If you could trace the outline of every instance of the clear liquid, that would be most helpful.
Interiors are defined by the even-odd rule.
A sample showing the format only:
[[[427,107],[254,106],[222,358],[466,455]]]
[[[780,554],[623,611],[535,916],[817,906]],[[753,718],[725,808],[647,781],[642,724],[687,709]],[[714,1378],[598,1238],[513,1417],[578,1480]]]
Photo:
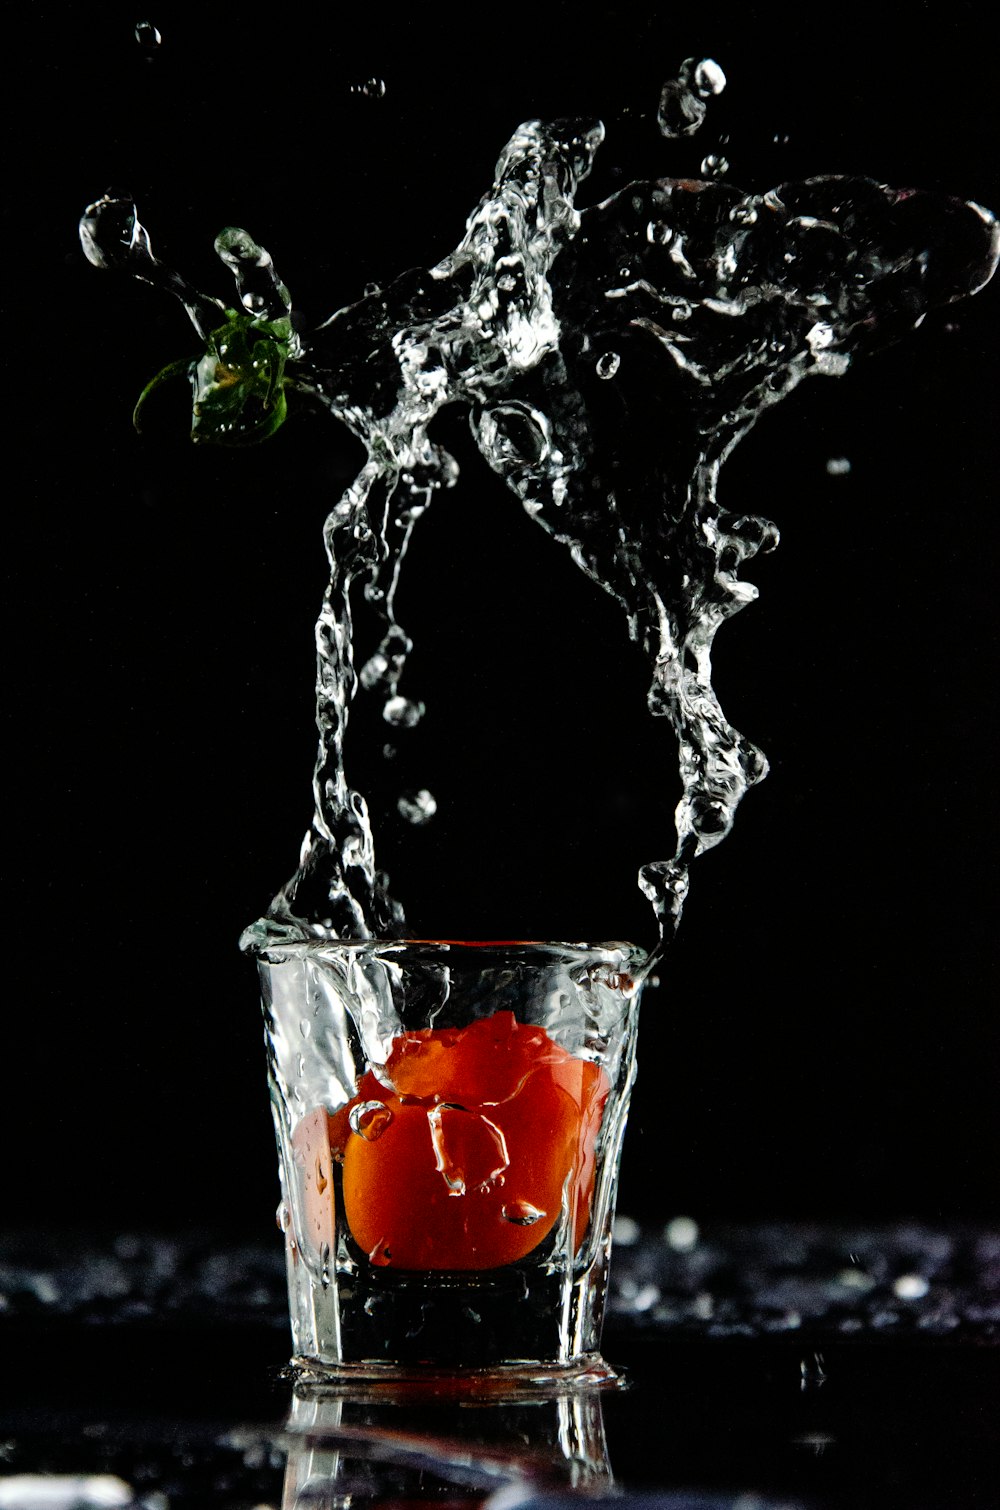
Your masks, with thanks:
[[[739,575],[744,562],[778,544],[769,519],[718,501],[720,468],[760,415],[809,376],[841,376],[856,356],[890,343],[917,325],[929,308],[976,292],[992,275],[999,255],[997,222],[978,205],[882,186],[866,178],[822,177],[752,195],[727,182],[725,158],[703,159],[704,181],[673,179],[631,183],[603,203],[579,210],[575,198],[605,135],[600,122],[531,122],[520,126],[500,155],[494,184],[470,216],[457,250],[433,268],[405,273],[302,335],[291,328],[289,295],[269,257],[245,232],[227,228],[215,247],[237,281],[236,307],[205,297],[157,260],[131,202],[106,196],[86,211],[80,228],[86,254],[97,266],[121,266],[180,297],[207,349],[186,371],[194,396],[193,438],[231,444],[265,437],[283,421],[287,395],[306,394],[362,440],[367,462],[328,516],[324,536],[332,574],[316,630],[319,751],[314,779],[315,813],[295,872],[246,941],[293,937],[388,938],[406,933],[404,914],[378,869],[366,800],[346,779],[345,743],[354,696],[379,699],[390,740],[405,739],[424,711],[405,691],[410,639],[394,614],[396,590],[413,530],[438,491],[454,485],[457,464],[431,437],[434,419],[449,404],[464,408],[482,457],[598,587],[617,600],[650,665],[649,707],[675,730],[682,788],[673,854],[644,864],[639,880],[668,939],[681,916],[691,860],[727,836],[744,793],[768,771],[763,753],[729,723],[712,686],[712,649],[718,627],[758,595]],[[689,59],[660,97],[659,129],[673,138],[694,133],[725,81],[716,64]],[[433,817],[433,793],[400,793],[399,812],[412,823]]]

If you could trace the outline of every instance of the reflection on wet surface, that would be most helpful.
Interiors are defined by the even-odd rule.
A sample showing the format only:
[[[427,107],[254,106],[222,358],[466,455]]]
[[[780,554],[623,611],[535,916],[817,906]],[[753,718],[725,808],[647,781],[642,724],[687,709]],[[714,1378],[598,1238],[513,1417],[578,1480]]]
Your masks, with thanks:
[[[373,1506],[398,1506],[424,1500],[471,1507],[502,1494],[496,1505],[512,1506],[539,1494],[610,1489],[612,1485],[599,1391],[576,1389],[548,1398],[514,1394],[509,1398],[422,1396],[420,1391],[383,1390],[362,1401],[345,1391],[295,1392],[283,1442],[288,1454],[281,1510],[332,1510],[360,1500]]]

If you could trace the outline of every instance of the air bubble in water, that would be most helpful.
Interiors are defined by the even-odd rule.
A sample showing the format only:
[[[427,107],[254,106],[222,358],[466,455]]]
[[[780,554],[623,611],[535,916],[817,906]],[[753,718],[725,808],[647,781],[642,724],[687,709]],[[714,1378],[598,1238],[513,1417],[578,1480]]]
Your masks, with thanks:
[[[161,45],[162,37],[158,29],[147,19],[136,24],[134,32],[136,42],[142,47],[152,51]]]
[[[349,1123],[352,1131],[368,1142],[376,1142],[393,1122],[393,1114],[389,1107],[377,1100],[371,1100],[353,1106],[349,1114]]]
[[[826,471],[828,475],[837,477],[849,474],[851,470],[851,463],[849,459],[841,456],[829,458],[826,463]]]
[[[397,802],[397,809],[402,817],[415,826],[421,826],[429,822],[437,810],[437,801],[427,789],[421,789],[414,792],[401,794]]]
[[[546,1212],[536,1207],[526,1200],[517,1200],[502,1206],[501,1213],[503,1220],[518,1226],[530,1226],[535,1224],[546,1216]]]
[[[371,98],[380,98],[384,97],[386,90],[385,82],[382,78],[372,77],[366,81],[362,87],[362,93]]]
[[[397,728],[412,728],[418,724],[424,713],[424,704],[396,695],[388,699],[383,709],[383,717],[386,722]]]
[[[613,378],[619,370],[621,359],[617,352],[608,351],[602,354],[598,359],[595,365],[595,369],[598,377],[605,380]]]
[[[446,1184],[450,1197],[464,1197],[469,1190],[485,1190],[503,1176],[510,1164],[505,1136],[501,1128],[479,1112],[449,1103],[442,1103],[426,1112],[437,1170]]]

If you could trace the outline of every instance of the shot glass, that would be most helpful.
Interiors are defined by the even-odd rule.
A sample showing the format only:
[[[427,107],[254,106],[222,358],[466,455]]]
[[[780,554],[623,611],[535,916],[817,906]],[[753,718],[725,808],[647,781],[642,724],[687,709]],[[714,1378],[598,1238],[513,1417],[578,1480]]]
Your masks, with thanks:
[[[282,1190],[279,1221],[285,1231],[293,1361],[306,1375],[372,1380],[486,1374],[520,1384],[614,1378],[599,1354],[618,1166],[635,1064],[636,1024],[645,954],[631,945],[393,941],[268,941],[257,943]]]

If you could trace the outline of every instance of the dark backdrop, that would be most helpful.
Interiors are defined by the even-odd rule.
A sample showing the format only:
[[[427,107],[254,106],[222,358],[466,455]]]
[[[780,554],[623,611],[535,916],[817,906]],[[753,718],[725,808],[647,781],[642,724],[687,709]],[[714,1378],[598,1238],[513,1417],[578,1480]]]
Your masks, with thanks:
[[[380,9],[282,7],[262,22],[237,9],[158,4],[148,12],[163,41],[151,54],[134,41],[135,8],[35,5],[9,81],[16,108],[8,171],[9,548],[7,993],[8,1217],[63,1227],[212,1223],[264,1233],[277,1195],[252,968],[236,951],[236,937],[292,870],[311,806],[313,622],[325,582],[321,521],[359,459],[350,437],[301,408],[269,445],[229,454],[188,445],[184,394],[164,395],[142,439],[131,432],[130,406],[153,371],[194,348],[183,312],[163,294],[87,267],[75,241],[78,212],[111,184],[134,193],[158,253],[209,292],[229,294],[210,244],[222,224],[244,224],[271,251],[299,306],[313,322],[408,266],[432,263],[455,245],[512,128],[531,115],[599,114],[609,135],[579,202],[594,202],[635,176],[691,172],[724,131],[734,181],[751,189],[830,170],[999,201],[977,5],[935,3],[918,7],[840,7],[809,24],[754,6],[682,17],[663,7],[610,7],[598,25],[570,5],[423,7],[395,27]],[[783,530],[781,551],[753,569],[762,599],[720,632],[716,681],[729,716],[770,755],[771,777],[748,797],[727,844],[697,863],[679,942],[647,1004],[621,1203],[640,1215],[985,1216],[995,1153],[997,533],[995,416],[998,297],[992,288],[836,382],[810,382],[766,418],[724,471],[725,501],[771,515]],[[406,837],[388,822],[381,854],[418,930],[433,935],[652,939],[651,916],[633,881],[640,862],[670,852],[676,784],[672,740],[645,712],[646,672],[616,610],[526,518],[453,422],[445,427],[464,477],[419,527],[399,611],[416,642],[407,687],[429,707],[406,774],[437,794],[438,818]],[[659,86],[687,54],[717,56],[731,80],[698,139],[666,144],[653,125]],[[382,99],[351,91],[372,75],[387,83]],[[828,476],[827,459],[849,457],[849,476]]]

